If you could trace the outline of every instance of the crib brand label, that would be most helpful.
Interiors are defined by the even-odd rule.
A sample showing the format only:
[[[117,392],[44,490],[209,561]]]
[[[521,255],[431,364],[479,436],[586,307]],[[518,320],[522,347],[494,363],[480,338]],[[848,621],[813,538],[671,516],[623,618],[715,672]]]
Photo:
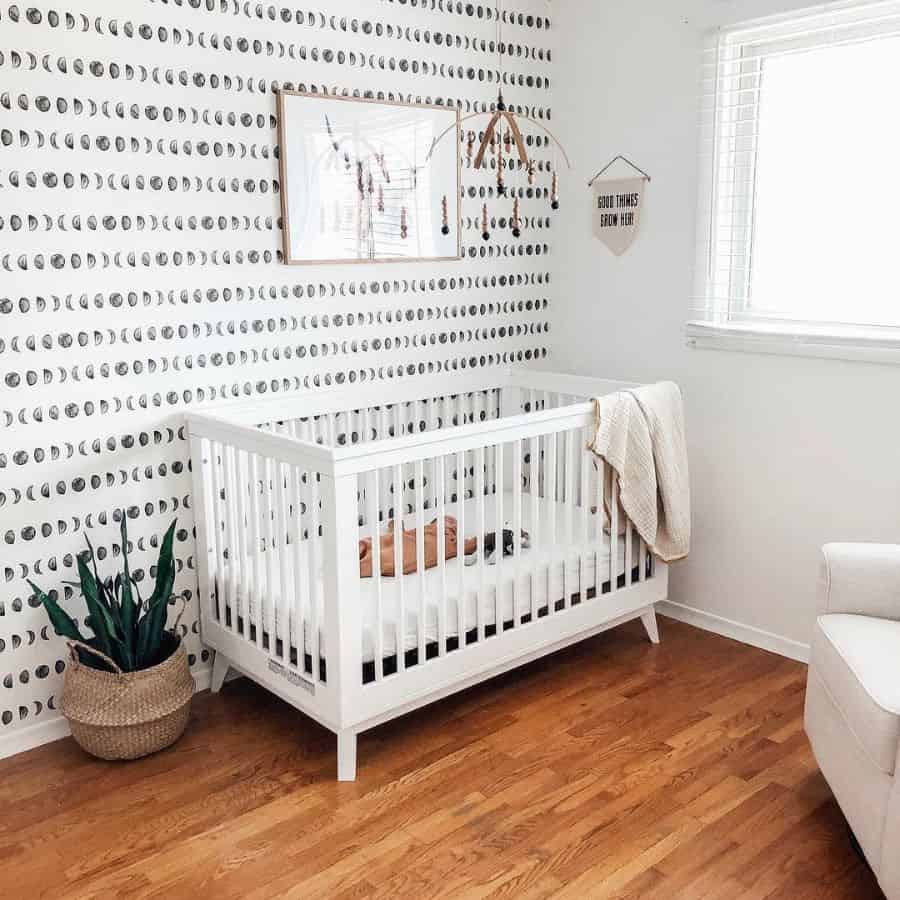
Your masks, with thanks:
[[[640,226],[646,179],[642,177],[615,180],[604,179],[595,181],[593,185],[593,233],[617,256],[623,254],[635,240]]]
[[[299,674],[273,659],[268,659],[268,669],[272,672],[284,678],[290,683],[296,686],[299,686],[311,694],[315,696],[315,683]]]

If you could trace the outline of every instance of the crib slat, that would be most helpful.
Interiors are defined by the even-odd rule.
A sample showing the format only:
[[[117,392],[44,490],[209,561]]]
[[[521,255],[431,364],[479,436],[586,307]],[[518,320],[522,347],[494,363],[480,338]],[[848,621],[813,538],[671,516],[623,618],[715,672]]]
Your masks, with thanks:
[[[609,475],[611,484],[610,493],[610,577],[611,591],[617,590],[618,564],[618,542],[619,516],[618,512],[619,490],[618,480],[614,472],[610,469]]]
[[[306,608],[309,589],[306,579],[306,570],[303,541],[303,473],[299,466],[288,466],[287,475],[290,485],[287,507],[288,523],[285,551],[288,561],[289,571],[293,573],[294,587],[294,601],[288,608],[288,623],[285,629],[287,633],[288,641],[284,656],[285,662],[291,665],[291,648],[295,649],[297,653],[296,668],[301,672],[306,672],[305,649],[303,624],[306,620]],[[287,432],[293,438],[298,438],[299,426],[297,420],[294,419],[287,423]]]
[[[513,471],[512,475],[513,489],[513,584],[512,595],[514,628],[519,624],[519,596],[521,580],[523,549],[521,545],[522,517],[523,465],[523,444],[521,439],[514,441],[512,452]]]
[[[275,518],[272,493],[275,489],[274,462],[270,457],[263,457],[263,501],[265,540],[266,576],[265,592],[261,594],[260,602],[266,604],[266,626],[268,638],[268,651],[270,655],[275,656],[275,595],[276,586],[275,569],[277,561],[274,545]]]
[[[566,547],[571,548],[574,543],[575,517],[576,513],[575,482],[575,447],[577,432],[568,430],[563,433],[565,452],[565,483]],[[571,603],[571,597],[574,592],[570,583],[568,561],[570,552],[567,548],[563,562],[563,608],[568,608]]]
[[[593,502],[596,508],[595,537],[599,553],[602,548],[604,540],[605,519],[606,515],[605,504],[605,462],[601,459],[595,457],[596,475],[593,497]],[[601,583],[599,568],[596,576]]]
[[[250,514],[250,529],[252,553],[252,578],[253,592],[252,597],[248,596],[247,602],[248,618],[252,603],[255,631],[255,642],[257,647],[262,647],[262,606],[264,594],[262,590],[260,556],[262,551],[260,535],[260,480],[258,463],[259,459],[257,454],[251,453],[249,457],[249,478],[251,491]]]
[[[209,500],[209,539],[213,560],[209,589],[209,609],[211,620],[215,621],[219,620],[218,610],[220,606],[223,587],[223,564],[220,550],[218,489],[218,477],[217,468],[218,444],[210,439],[207,443],[208,451],[208,468],[205,478],[208,482]]]
[[[307,652],[313,660],[309,636],[307,632],[311,624],[311,608],[314,602],[314,587],[310,572],[309,556],[313,537],[311,524],[310,503],[310,481],[313,476],[311,472],[300,469],[298,473],[298,546],[296,560],[297,567],[301,570],[304,587],[303,599],[298,611],[297,639],[298,662],[302,673],[307,671],[305,660]],[[304,430],[303,423],[298,421],[297,426],[298,435],[302,435]]]
[[[463,481],[465,495],[475,498],[475,449],[467,451],[465,456],[466,464],[465,476]],[[463,424],[469,424],[470,414],[474,419],[474,400],[471,394],[464,397]]]
[[[434,510],[437,504],[436,463],[436,457],[432,457],[426,464],[426,471],[430,471],[430,480],[428,484],[428,491],[426,495],[427,508]],[[426,399],[423,403],[423,419],[425,423],[426,431],[431,431],[434,427],[434,407],[435,401],[431,399]]]
[[[456,473],[456,491],[457,501],[456,505],[458,524],[458,541],[459,583],[457,599],[457,624],[459,647],[461,648],[465,645],[468,628],[467,615],[467,596],[465,586],[465,550],[466,528],[464,485],[465,477],[465,454],[459,451],[455,457]]]
[[[475,423],[481,423],[488,417],[486,400],[484,395],[480,390],[476,395],[476,410]],[[484,475],[485,481],[485,489],[489,492],[494,484],[494,479],[492,461],[492,453],[486,452],[484,456],[485,471]]]
[[[632,565],[633,553],[633,529],[630,521],[626,515],[625,522],[625,582],[626,586],[630,586],[633,582],[633,569]]]
[[[462,491],[462,495],[464,499],[469,495],[469,470],[472,469],[472,483],[471,494],[474,499],[474,450],[464,452],[464,463],[463,476],[461,484]],[[467,424],[471,397],[467,395],[460,395],[458,399],[460,407],[460,412],[459,425]]]
[[[225,492],[225,529],[229,568],[228,588],[229,592],[228,602],[230,607],[230,630],[238,633],[241,574],[241,559],[237,536],[236,507],[237,481],[235,474],[235,449],[231,444],[223,447],[223,484]]]
[[[301,533],[305,532],[307,541],[312,540],[312,526],[310,492],[310,486],[314,473],[310,470],[306,470],[301,475],[302,504],[301,527]],[[315,439],[313,422],[308,418],[297,423],[297,435],[303,440],[314,443]],[[309,548],[305,548],[307,553]]]
[[[287,514],[285,498],[287,487],[285,465],[279,461],[275,464],[275,497],[277,516],[277,538],[275,547],[278,561],[280,576],[280,589],[278,597],[278,614],[276,618],[276,639],[280,628],[282,643],[282,659],[288,659],[290,641],[288,615],[288,597],[290,589],[290,576],[288,568],[287,537]]]
[[[478,592],[476,604],[476,621],[479,642],[483,642],[485,638],[485,627],[483,611],[483,601],[485,589],[485,533],[486,529],[485,516],[485,454],[483,446],[475,449],[475,483],[478,551]]]
[[[444,484],[444,492],[445,502],[452,502],[453,487],[452,480],[452,465],[447,465],[445,457],[444,466],[445,479]],[[444,397],[442,405],[442,429],[450,428],[452,424],[452,417],[451,402],[449,397]]]
[[[419,585],[417,634],[418,642],[418,665],[424,664],[425,660],[426,575],[425,544],[424,477],[424,461],[417,461],[414,466],[414,489],[416,513],[415,518],[416,526],[416,565]]]
[[[438,656],[444,656],[446,652],[447,583],[446,577],[447,557],[446,537],[444,524],[445,516],[445,458],[441,456],[433,459],[435,488],[437,495],[437,535],[438,545],[437,549],[439,592],[440,596],[437,611]],[[457,534],[457,552],[459,552],[459,534]]]
[[[368,473],[368,486],[367,490],[368,506],[368,513],[367,517],[372,543],[372,577],[374,581],[376,616],[375,614],[374,652],[375,680],[380,681],[383,676],[383,613],[381,557],[379,519],[378,514],[379,478],[379,469]]]
[[[307,475],[307,485],[309,501],[307,507],[309,526],[308,525],[307,555],[310,591],[310,604],[308,625],[309,639],[311,646],[311,674],[314,682],[319,682],[321,673],[320,660],[319,620],[320,590],[319,576],[321,555],[320,518],[320,487],[317,472],[309,471]]]
[[[216,488],[219,546],[222,554],[221,583],[219,595],[219,620],[223,627],[231,631],[234,627],[232,616],[232,596],[234,592],[234,573],[228,527],[228,505],[231,499],[228,489],[228,474],[225,464],[229,449],[227,444],[219,444],[216,478]]]
[[[579,450],[579,455],[581,467],[581,475],[580,496],[582,520],[581,524],[577,558],[580,562],[580,578],[579,593],[581,602],[587,601],[588,583],[587,571],[589,550],[590,496],[590,452],[586,448],[589,437],[589,428],[584,428],[581,434],[581,444]]]
[[[229,577],[227,583],[227,604],[230,609],[229,630],[238,633],[240,612],[239,605],[240,601],[239,597],[241,578],[241,555],[237,540],[236,509],[237,481],[235,473],[235,448],[230,445],[223,448],[223,477],[225,493],[225,523],[229,568]]]
[[[595,461],[596,469],[595,483],[592,498],[596,509],[595,524],[595,578],[597,595],[601,596],[606,577],[602,570],[601,561],[603,559],[606,548],[606,541],[605,472],[605,463],[598,457]]]
[[[548,544],[549,554],[548,575],[548,615],[555,613],[556,598],[553,591],[554,574],[556,570],[558,558],[557,543],[557,498],[558,484],[557,467],[558,433],[554,433],[548,436],[549,450],[549,466],[547,475],[549,499]],[[565,569],[563,563],[563,582]]]
[[[639,549],[639,582],[645,582],[647,575],[647,546],[644,540],[640,538]]]
[[[227,613],[228,583],[231,574],[226,571],[226,558],[224,530],[225,526],[225,515],[222,496],[222,458],[225,446],[218,442],[210,442],[211,452],[211,476],[213,501],[212,505],[216,556],[217,607],[214,611],[215,617],[223,627],[227,627]]]
[[[215,621],[214,581],[216,569],[211,563],[210,554],[215,555],[215,510],[211,495],[211,473],[213,462],[213,447],[208,439],[193,436],[190,441],[191,453],[192,479],[195,493],[202,492],[202,498],[194,497],[195,514],[197,518],[198,565],[202,591],[206,594],[199,601],[205,604],[211,621]]]
[[[301,494],[301,473],[299,467],[293,464],[290,468],[291,490],[290,499],[294,510],[289,513],[290,517],[289,537],[290,541],[290,565],[294,579],[294,601],[289,611],[289,623],[288,632],[291,643],[286,652],[286,659],[289,663],[291,656],[290,647],[296,648],[297,656],[296,668],[304,672],[303,643],[303,631],[304,613],[308,590],[303,577],[304,570],[302,553]]]
[[[279,541],[279,553],[282,578],[282,587],[280,607],[280,622],[282,637],[282,657],[285,664],[289,663],[291,640],[291,611],[293,604],[289,601],[294,590],[291,563],[293,552],[290,546],[290,536],[291,466],[281,461],[278,468],[279,473],[278,498],[280,505],[281,533]],[[279,433],[285,434],[289,433],[289,427],[284,423],[277,429]],[[294,604],[298,598],[294,597]]]
[[[503,605],[502,601],[504,561],[504,542],[503,538],[504,524],[504,478],[503,474],[504,462],[504,444],[498,444],[493,447],[494,469],[495,515],[495,568],[494,619],[497,636],[503,632]]]
[[[249,602],[251,577],[249,551],[246,538],[249,524],[247,512],[248,500],[247,454],[245,450],[236,450],[236,464],[235,468],[237,508],[236,512],[237,520],[236,539],[240,561],[240,588],[238,601],[239,611],[238,623],[241,636],[247,639],[249,635]]]
[[[405,580],[403,576],[403,520],[402,513],[397,510],[397,493],[404,491],[402,467],[398,465],[393,468],[394,498],[394,516],[393,520],[395,565],[395,577],[397,581],[398,605],[397,620],[395,624],[395,642],[398,672],[405,670],[406,615],[405,606]]]
[[[394,498],[395,518],[401,520],[400,532],[402,532],[402,520],[407,508],[406,499],[406,495],[407,489],[405,477],[405,467],[402,463],[399,468],[400,476],[395,482]],[[397,403],[394,408],[395,426],[394,432],[396,437],[404,434],[401,404]],[[402,572],[402,568],[399,568],[398,573]]]
[[[379,499],[379,513],[382,521],[386,523],[390,517],[388,512],[392,505],[390,490],[391,482],[389,471],[384,471],[384,477],[379,478],[380,484],[381,495]],[[387,439],[388,435],[389,416],[386,407],[382,406],[379,410],[378,415],[378,433],[377,437],[380,439]]]
[[[530,445],[530,481],[529,485],[531,496],[531,514],[530,521],[531,535],[530,535],[533,559],[536,563],[540,545],[540,534],[539,530],[540,516],[540,437],[533,437],[529,439]],[[533,624],[538,618],[536,574],[533,570],[530,579],[531,605],[531,620]]]

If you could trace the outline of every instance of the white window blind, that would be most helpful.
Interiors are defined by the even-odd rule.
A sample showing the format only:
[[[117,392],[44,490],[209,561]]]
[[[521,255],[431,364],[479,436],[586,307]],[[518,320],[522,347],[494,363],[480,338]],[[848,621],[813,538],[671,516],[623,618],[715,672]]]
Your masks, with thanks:
[[[700,207],[695,300],[687,333],[697,335],[711,329],[843,337],[855,335],[894,342],[900,335],[900,59],[900,1],[881,2],[845,2],[719,30],[706,42],[702,70]]]

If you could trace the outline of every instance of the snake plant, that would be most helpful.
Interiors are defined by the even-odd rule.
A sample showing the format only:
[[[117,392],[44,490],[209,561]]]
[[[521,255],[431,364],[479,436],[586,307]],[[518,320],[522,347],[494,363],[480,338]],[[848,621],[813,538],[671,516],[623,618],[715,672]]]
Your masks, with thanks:
[[[148,600],[143,601],[129,565],[128,554],[127,517],[123,509],[121,519],[122,571],[114,577],[100,578],[92,545],[87,538],[88,549],[77,554],[78,582],[68,582],[73,586],[79,588],[87,606],[88,616],[85,623],[93,633],[91,639],[82,635],[77,623],[54,599],[29,580],[30,585],[45,609],[52,625],[58,634],[70,640],[86,644],[109,657],[125,672],[146,669],[163,661],[173,649],[165,629],[168,603],[172,595],[176,569],[173,554],[173,543],[176,521],[172,522],[163,539],[157,563],[154,590]],[[84,664],[97,668],[109,668],[92,654],[79,652],[79,657]]]

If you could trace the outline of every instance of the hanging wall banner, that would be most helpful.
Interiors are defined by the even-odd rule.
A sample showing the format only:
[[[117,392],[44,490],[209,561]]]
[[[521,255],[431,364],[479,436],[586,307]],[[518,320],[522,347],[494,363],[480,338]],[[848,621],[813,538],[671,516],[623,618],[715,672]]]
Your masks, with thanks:
[[[599,179],[593,182],[593,233],[617,256],[622,255],[633,244],[638,232],[647,180],[641,176],[633,178],[609,180]]]

